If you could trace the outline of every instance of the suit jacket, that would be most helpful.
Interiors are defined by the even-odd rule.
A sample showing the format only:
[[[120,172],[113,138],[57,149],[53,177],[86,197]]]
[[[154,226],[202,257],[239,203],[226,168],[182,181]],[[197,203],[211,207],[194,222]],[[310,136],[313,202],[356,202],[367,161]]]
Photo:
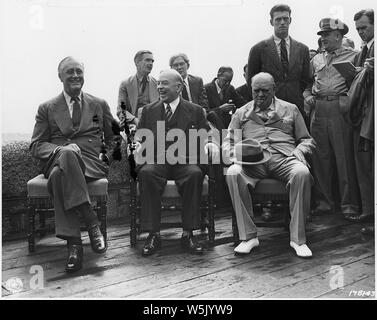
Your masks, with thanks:
[[[206,143],[213,140],[210,136],[210,128],[201,106],[191,103],[181,98],[179,103],[173,115],[168,123],[164,122],[165,108],[162,101],[156,101],[148,105],[143,108],[141,117],[137,127],[135,138],[136,141],[143,142],[142,136],[144,129],[148,129],[152,134],[150,142],[153,140],[154,156],[154,163],[159,159],[165,161],[165,152],[172,143],[165,140],[165,134],[171,129],[178,129],[182,130],[179,132],[180,138],[185,139],[185,145],[186,147],[180,158],[183,162],[187,162],[188,158],[199,160],[197,157],[199,151],[200,156],[204,156],[203,150],[199,150],[200,144],[195,145],[199,148],[190,148],[189,137],[189,130],[192,129],[198,130],[203,129],[206,133],[204,139],[204,143]],[[165,131],[163,131],[161,125],[165,125]],[[163,139],[165,147],[161,144]],[[140,160],[135,162],[140,164]]]
[[[102,133],[108,143],[113,136],[112,126],[112,122],[115,121],[110,111],[108,104],[103,100],[83,92],[82,97],[81,122],[78,131],[74,130],[68,108],[63,93],[56,97],[40,105],[37,112],[35,125],[30,146],[32,156],[46,163],[53,155],[55,148],[73,143],[77,144],[80,148],[83,161],[85,165],[85,175],[94,178],[102,178],[106,176],[108,172],[108,166],[99,160],[99,156],[102,144]],[[44,168],[45,172],[50,168]]]
[[[251,86],[251,78],[256,74],[260,72],[268,72],[273,76],[276,84],[276,89],[275,93],[278,98],[295,104],[300,110],[303,115],[304,113],[304,102],[303,93],[305,89],[310,83],[310,73],[309,64],[310,60],[309,55],[309,50],[307,46],[295,40],[290,37],[289,71],[286,77],[285,77],[280,59],[273,36],[272,37],[258,43],[251,48],[249,54],[248,63],[247,82],[250,88]]]
[[[200,77],[194,76],[189,74],[188,77],[188,81],[190,92],[191,97],[192,99],[192,103],[197,104],[201,106],[207,111],[208,111],[208,101],[206,91],[204,87],[202,78]]]
[[[245,103],[253,100],[251,89],[247,84],[245,84],[236,88],[236,92],[244,99]]]
[[[124,102],[126,106],[126,116],[127,122],[132,121],[137,115],[138,109],[137,111],[138,97],[138,85],[137,76],[133,75],[128,78],[122,82],[119,88],[118,101],[117,111],[117,115],[122,122],[124,116],[121,107],[121,102]],[[157,89],[157,81],[151,76],[149,76],[148,86],[149,90],[149,98],[151,102],[155,101],[159,99],[159,95]]]
[[[244,139],[250,138],[258,140],[265,150],[270,146],[279,152],[289,157],[296,148],[300,150],[303,154],[310,154],[315,145],[313,140],[308,131],[303,118],[297,107],[294,104],[275,98],[275,111],[269,120],[265,122],[260,118],[254,110],[254,100],[248,103],[236,111],[232,118],[228,128],[228,133],[223,144],[223,153],[226,160],[231,162],[234,157],[234,145]],[[240,132],[234,129],[242,129]]]
[[[231,116],[228,112],[224,113],[220,111],[218,107],[225,103],[228,103],[231,99],[237,108],[243,106],[246,102],[236,91],[234,87],[230,84],[225,90],[224,95],[222,100],[220,99],[215,82],[216,78],[212,82],[205,85],[205,87],[207,94],[209,106],[209,111],[214,111],[221,118],[226,128],[230,122]]]

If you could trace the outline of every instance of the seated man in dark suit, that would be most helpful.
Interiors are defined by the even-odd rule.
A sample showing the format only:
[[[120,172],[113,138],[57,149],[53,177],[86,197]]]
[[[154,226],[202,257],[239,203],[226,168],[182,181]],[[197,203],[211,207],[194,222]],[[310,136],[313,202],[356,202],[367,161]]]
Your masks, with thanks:
[[[205,85],[209,106],[209,113],[206,118],[210,121],[220,130],[228,127],[232,114],[235,110],[235,109],[240,107],[246,103],[242,97],[237,93],[234,87],[230,84],[232,80],[233,76],[233,69],[230,67],[221,66],[218,71],[217,76],[212,82]],[[214,121],[211,119],[217,119]]]
[[[64,88],[63,92],[58,96],[40,105],[38,110],[30,147],[33,157],[45,162],[43,172],[48,180],[48,189],[53,199],[55,214],[55,224],[56,236],[67,241],[68,249],[68,258],[65,271],[72,272],[81,269],[82,265],[83,252],[80,229],[79,214],[83,215],[88,231],[93,251],[100,253],[106,252],[107,246],[106,242],[100,231],[97,218],[91,207],[87,186],[87,182],[105,177],[108,172],[108,165],[99,160],[103,135],[106,141],[110,141],[113,135],[112,126],[114,120],[107,103],[103,100],[81,91],[84,81],[84,65],[71,57],[67,57],[59,63],[58,74]]]
[[[244,99],[245,103],[250,101],[253,100],[251,87],[249,87],[247,83],[245,83],[245,84],[237,88],[236,87],[236,92]],[[248,65],[246,64],[243,69],[244,70],[244,74],[243,75],[246,81],[247,81],[247,71]]]
[[[203,156],[208,153],[214,157],[218,157],[219,151],[217,144],[213,143],[208,135],[209,127],[202,108],[198,105],[191,103],[180,97],[183,84],[183,79],[177,71],[171,69],[160,73],[158,80],[158,90],[161,99],[143,108],[141,118],[136,131],[136,159],[139,182],[141,207],[141,218],[142,228],[150,232],[142,251],[142,256],[148,256],[156,252],[161,246],[160,232],[161,208],[161,196],[168,179],[175,180],[182,198],[182,215],[183,233],[181,241],[183,248],[194,254],[202,253],[203,249],[193,236],[192,231],[199,228],[200,212],[200,205],[203,181],[203,174],[201,168],[196,164],[208,158]],[[188,134],[193,130],[201,130],[204,135],[204,152],[196,147],[203,145],[199,143],[193,149]],[[166,136],[174,133],[179,135],[178,141],[173,141]],[[174,147],[178,147],[178,160],[176,156]],[[144,162],[142,157],[145,151],[147,158]],[[149,137],[143,134],[150,133]]]
[[[204,87],[202,78],[197,76],[190,75],[187,72],[190,66],[190,62],[186,54],[182,53],[174,55],[170,58],[169,63],[170,67],[174,69],[179,72],[183,79],[184,85],[181,93],[183,98],[188,101],[201,106],[208,112],[208,102],[206,92]]]

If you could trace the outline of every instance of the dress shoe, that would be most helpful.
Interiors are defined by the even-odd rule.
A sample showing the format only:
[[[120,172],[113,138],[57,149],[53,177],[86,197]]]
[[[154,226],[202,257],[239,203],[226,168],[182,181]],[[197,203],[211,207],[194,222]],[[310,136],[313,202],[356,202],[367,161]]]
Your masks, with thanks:
[[[299,245],[292,241],[290,241],[290,245],[294,250],[297,256],[303,258],[311,258],[312,256],[312,252],[306,244]]]
[[[106,242],[102,234],[98,225],[95,226],[90,228],[88,231],[89,236],[91,245],[93,251],[97,253],[104,253],[107,249],[107,240]]]
[[[351,214],[347,216],[345,216],[346,221],[347,220],[353,222],[369,222],[373,221],[374,215],[370,214],[363,214],[359,215]]]
[[[249,254],[254,247],[258,247],[259,246],[259,242],[258,238],[253,238],[247,241],[242,241],[234,250],[235,254],[240,255],[244,255]]]
[[[203,252],[203,248],[195,239],[191,233],[190,235],[181,237],[181,244],[185,251],[187,251],[193,254],[200,254]]]
[[[70,273],[73,272],[80,270],[82,267],[83,253],[83,249],[82,245],[70,244],[72,245],[68,245],[68,256],[66,264],[66,272]]]
[[[159,249],[161,248],[161,239],[159,234],[155,233],[150,233],[147,238],[144,246],[142,250],[142,256],[149,256],[153,254]]]
[[[367,227],[363,227],[361,230],[361,232],[364,236],[365,235],[373,236],[374,234],[374,226],[365,226]]]

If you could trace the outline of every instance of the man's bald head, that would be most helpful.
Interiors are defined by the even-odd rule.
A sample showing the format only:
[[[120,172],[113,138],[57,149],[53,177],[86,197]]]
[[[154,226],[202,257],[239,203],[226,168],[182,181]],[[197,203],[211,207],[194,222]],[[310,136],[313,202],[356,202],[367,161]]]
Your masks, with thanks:
[[[253,77],[251,82],[253,99],[256,106],[262,109],[262,110],[268,108],[272,102],[275,94],[275,85],[274,78],[268,73],[262,72],[257,74]]]

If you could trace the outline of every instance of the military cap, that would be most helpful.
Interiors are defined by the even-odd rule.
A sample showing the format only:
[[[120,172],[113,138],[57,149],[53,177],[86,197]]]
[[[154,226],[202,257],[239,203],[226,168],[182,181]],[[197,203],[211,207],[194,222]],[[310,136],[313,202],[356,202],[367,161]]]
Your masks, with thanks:
[[[348,26],[339,19],[329,18],[322,18],[319,24],[320,29],[321,30],[317,32],[317,35],[320,35],[325,32],[331,32],[329,31],[339,30],[343,35],[347,34],[349,30]]]

